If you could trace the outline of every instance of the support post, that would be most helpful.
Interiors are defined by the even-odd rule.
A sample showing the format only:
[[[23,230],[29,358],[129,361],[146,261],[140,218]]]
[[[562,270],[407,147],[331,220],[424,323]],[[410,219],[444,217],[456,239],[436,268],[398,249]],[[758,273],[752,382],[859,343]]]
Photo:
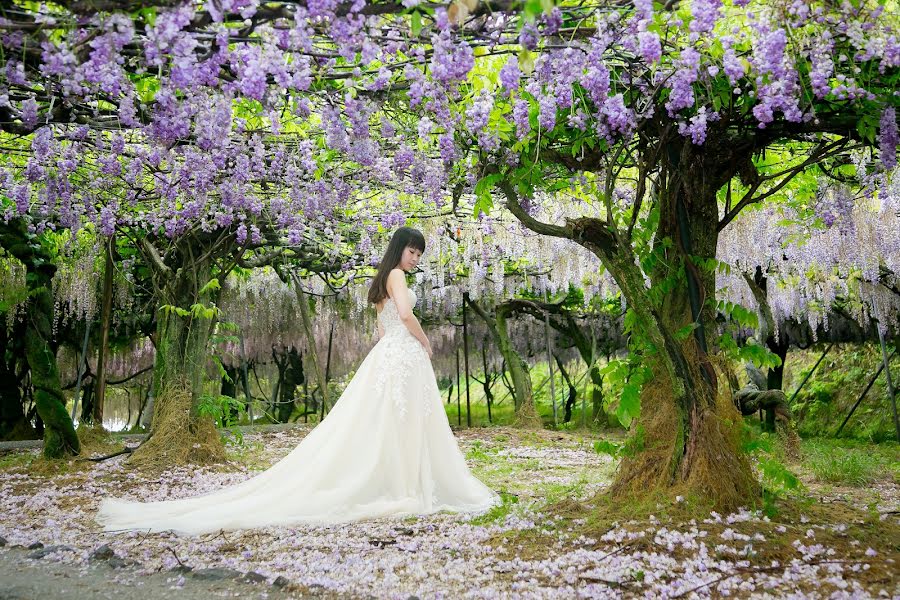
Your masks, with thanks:
[[[804,386],[809,379],[816,370],[822,361],[831,349],[835,343],[830,343],[827,347],[814,366],[806,376],[798,387],[793,393],[791,397],[788,402],[789,407],[799,392]]]
[[[854,413],[857,408],[865,397],[885,367],[884,361],[883,362],[869,382],[835,433],[833,437],[838,437],[842,431],[842,430]],[[895,350],[888,359],[887,364],[891,361],[896,352]]]
[[[460,366],[459,349],[457,348],[455,352],[456,358],[456,372],[457,376],[456,380],[457,386],[457,398],[458,420],[458,426],[461,427],[461,402],[460,379]]]
[[[326,361],[325,382],[326,390],[330,380],[330,369],[332,352],[333,342],[333,337],[335,326],[334,320],[332,320],[330,329]],[[324,414],[325,402],[323,399],[323,414],[322,418],[324,419]],[[327,397],[326,393],[323,398]]]
[[[550,387],[550,393],[552,405],[553,419],[554,427],[558,426],[557,406],[555,393],[555,389],[553,365],[552,342],[551,343],[549,320],[549,313],[545,311],[544,315],[545,319],[545,335]],[[545,289],[545,302],[549,301],[547,292]]]
[[[891,404],[892,414],[895,427],[895,431],[898,441],[900,441],[900,422],[897,411],[895,394],[889,364],[889,360],[883,333],[881,327],[878,327],[879,339],[882,352],[883,365],[885,372],[888,391]]]
[[[471,428],[471,409],[470,405],[469,376],[469,353],[468,346],[467,323],[467,307],[469,296],[468,292],[464,292],[463,297],[463,337],[464,359],[466,390],[467,416],[467,427]]]
[[[490,381],[488,373],[487,351],[488,337],[486,334],[483,339],[483,343],[482,350],[484,374],[486,385],[490,385]],[[487,412],[488,416],[489,424],[492,424],[492,418],[491,395],[486,393]]]

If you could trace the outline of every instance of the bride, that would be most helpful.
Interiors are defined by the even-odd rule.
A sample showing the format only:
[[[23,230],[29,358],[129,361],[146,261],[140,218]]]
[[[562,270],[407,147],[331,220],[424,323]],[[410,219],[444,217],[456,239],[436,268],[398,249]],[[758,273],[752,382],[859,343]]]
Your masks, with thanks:
[[[404,273],[415,269],[426,246],[420,231],[403,226],[393,234],[367,297],[377,307],[379,339],[325,419],[290,453],[267,470],[239,484],[199,497],[148,503],[103,499],[96,518],[106,531],[132,530],[155,531],[171,530],[190,535],[216,531],[299,524],[331,524],[371,518],[422,515],[444,510],[455,512],[481,512],[500,502],[497,495],[471,474],[447,422],[430,359],[433,349],[412,310],[417,298],[407,286]]]

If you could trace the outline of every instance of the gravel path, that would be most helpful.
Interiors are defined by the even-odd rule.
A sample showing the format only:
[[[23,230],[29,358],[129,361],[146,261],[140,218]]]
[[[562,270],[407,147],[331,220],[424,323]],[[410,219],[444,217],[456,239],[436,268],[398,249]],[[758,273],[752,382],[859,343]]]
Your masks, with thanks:
[[[164,600],[200,600],[214,598],[234,598],[278,600],[292,598],[321,598],[325,596],[304,594],[288,589],[281,589],[267,582],[251,583],[229,579],[204,579],[204,574],[193,575],[189,573],[165,572],[142,575],[133,566],[111,567],[108,562],[100,561],[82,567],[50,558],[39,560],[27,557],[36,551],[22,548],[5,548],[0,551],[0,600],[98,600],[102,599],[121,600],[155,599]]]

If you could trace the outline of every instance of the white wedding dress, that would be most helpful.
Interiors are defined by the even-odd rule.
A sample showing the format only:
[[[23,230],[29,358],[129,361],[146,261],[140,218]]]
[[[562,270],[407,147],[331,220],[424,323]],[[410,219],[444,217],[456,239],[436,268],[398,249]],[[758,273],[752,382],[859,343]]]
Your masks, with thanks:
[[[158,531],[170,530],[190,535],[216,531],[301,524],[330,524],[371,518],[422,515],[444,510],[455,512],[482,512],[499,502],[499,496],[471,474],[448,424],[430,360],[420,342],[404,327],[393,299],[388,299],[378,317],[384,332],[325,419],[308,434],[295,449],[269,469],[240,484],[194,498],[144,503],[104,498],[96,518],[107,531],[129,530]],[[416,302],[415,294],[410,290],[411,304]]]

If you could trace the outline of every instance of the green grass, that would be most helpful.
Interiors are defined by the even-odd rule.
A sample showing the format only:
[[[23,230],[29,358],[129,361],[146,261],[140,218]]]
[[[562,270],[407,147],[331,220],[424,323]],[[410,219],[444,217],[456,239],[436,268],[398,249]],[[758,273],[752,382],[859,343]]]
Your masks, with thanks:
[[[28,452],[18,451],[13,451],[0,456],[0,470],[15,469],[22,467],[28,467],[33,462],[36,457],[32,454]]]
[[[508,515],[512,513],[514,507],[518,502],[518,496],[502,492],[500,494],[502,502],[501,504],[493,507],[487,512],[472,519],[471,523],[474,525],[486,525],[492,523],[499,523],[504,521]]]
[[[816,479],[822,482],[857,487],[863,487],[878,481],[900,481],[900,446],[895,443],[873,444],[841,439],[815,438],[804,441],[802,445],[803,457],[803,465],[812,472]]]
[[[515,415],[512,399],[507,398],[497,405],[491,405],[491,420],[488,419],[487,406],[481,395],[477,399],[473,397],[470,401],[471,422],[473,427],[500,426],[508,426],[513,424]],[[449,422],[453,427],[460,425],[464,428],[467,424],[467,413],[464,389],[459,408],[458,408],[455,393],[450,403],[446,403],[446,390],[442,396],[443,405]],[[558,411],[557,416],[558,426],[555,428],[563,431],[581,428],[582,418],[580,398],[572,412],[572,417],[569,423],[563,423],[564,410],[562,406],[557,406]],[[544,423],[544,427],[553,428],[553,406],[536,400],[536,408]],[[588,403],[587,410],[587,423],[590,419],[591,407]],[[473,386],[472,392],[476,391]]]

